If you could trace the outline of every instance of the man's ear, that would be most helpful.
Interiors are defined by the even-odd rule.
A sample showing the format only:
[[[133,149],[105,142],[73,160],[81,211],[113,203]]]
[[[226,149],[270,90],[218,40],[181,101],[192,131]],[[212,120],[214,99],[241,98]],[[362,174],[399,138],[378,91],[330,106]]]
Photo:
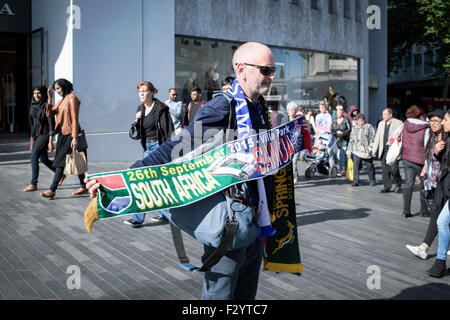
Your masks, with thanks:
[[[241,79],[246,80],[246,69],[244,65],[242,64],[238,64],[235,69],[236,73],[236,77],[238,77],[238,74]]]

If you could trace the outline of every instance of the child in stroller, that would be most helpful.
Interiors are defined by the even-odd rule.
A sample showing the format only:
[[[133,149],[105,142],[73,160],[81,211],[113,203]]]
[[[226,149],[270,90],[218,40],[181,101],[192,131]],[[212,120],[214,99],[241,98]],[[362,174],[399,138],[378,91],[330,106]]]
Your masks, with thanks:
[[[332,178],[337,177],[338,172],[338,168],[335,164],[334,158],[330,156],[335,144],[337,140],[333,139],[329,142],[327,138],[322,137],[316,138],[313,148],[313,152],[311,155],[307,154],[302,159],[309,164],[305,171],[305,177],[312,178],[316,172],[326,175]]]

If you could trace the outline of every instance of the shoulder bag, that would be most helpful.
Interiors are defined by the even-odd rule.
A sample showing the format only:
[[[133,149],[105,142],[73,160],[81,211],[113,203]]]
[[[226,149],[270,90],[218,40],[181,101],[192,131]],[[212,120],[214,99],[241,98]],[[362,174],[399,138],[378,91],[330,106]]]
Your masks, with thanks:
[[[205,272],[217,263],[230,250],[246,247],[253,243],[262,232],[256,222],[255,214],[258,203],[258,191],[255,183],[251,181],[234,185],[222,191],[187,206],[165,210],[161,212],[170,222],[173,241],[181,266],[188,271],[197,272]],[[201,269],[190,263],[185,251],[181,230],[187,233],[202,243],[217,248],[202,265]],[[224,94],[231,106],[229,121],[229,128],[235,125],[236,119],[232,96]]]
[[[392,138],[390,138],[388,142],[389,148],[386,155],[386,163],[387,165],[391,165],[396,162],[395,161],[399,160],[401,156],[402,146],[401,133],[403,128],[403,124],[395,131]]]
[[[141,140],[141,120],[143,120],[143,108],[142,105],[140,109],[141,113],[141,119],[140,117],[139,121],[133,121],[130,127],[129,132],[129,137],[134,140]]]

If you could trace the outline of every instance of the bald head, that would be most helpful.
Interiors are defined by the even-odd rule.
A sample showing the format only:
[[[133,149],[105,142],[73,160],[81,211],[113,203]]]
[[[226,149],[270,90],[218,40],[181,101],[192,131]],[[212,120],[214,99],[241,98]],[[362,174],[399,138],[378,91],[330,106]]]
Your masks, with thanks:
[[[256,42],[247,42],[239,47],[234,54],[232,61],[236,76],[243,91],[251,100],[256,101],[260,95],[264,95],[268,93],[270,89],[271,83],[274,78],[274,74],[262,74],[259,67],[275,67],[275,58],[270,48],[263,44]]]
[[[239,47],[235,52],[232,59],[233,68],[234,68],[236,72],[236,63],[255,63],[254,61],[255,57],[262,55],[273,55],[269,47],[263,44],[256,42],[247,42]]]

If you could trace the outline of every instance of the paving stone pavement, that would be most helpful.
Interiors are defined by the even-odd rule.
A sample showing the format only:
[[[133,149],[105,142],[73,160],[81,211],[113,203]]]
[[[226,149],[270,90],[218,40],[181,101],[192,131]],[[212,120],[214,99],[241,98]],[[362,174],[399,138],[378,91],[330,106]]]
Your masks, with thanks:
[[[171,239],[169,226],[148,223],[143,227],[134,229],[122,223],[125,216],[96,222],[92,233],[88,233],[84,226],[83,213],[90,200],[87,195],[74,197],[70,194],[78,188],[78,177],[68,176],[52,201],[38,195],[49,187],[52,177],[51,171],[41,164],[38,191],[27,193],[21,191],[29,182],[31,175],[30,164],[23,155],[11,146],[26,146],[25,136],[0,136],[0,299],[53,300],[199,300],[203,277],[186,271],[179,267]],[[433,263],[437,248],[437,238],[431,247],[429,260],[419,260],[405,248],[405,244],[418,244],[423,240],[429,219],[416,216],[407,220],[401,217],[402,194],[380,194],[381,173],[380,164],[376,162],[378,186],[372,188],[367,183],[355,188],[343,178],[330,179],[319,175],[306,181],[303,174],[295,191],[299,241],[304,273],[300,276],[261,271],[257,300],[362,300],[385,299],[450,299],[450,276],[440,279],[430,278],[426,273]],[[90,173],[126,169],[131,163],[117,162],[89,163]],[[194,264],[199,264],[203,246],[186,235],[184,239],[187,253]],[[413,209],[419,210],[419,195],[416,191],[413,196]],[[379,287],[370,289],[370,284],[378,284],[373,278],[379,272]],[[11,151],[21,154],[19,159],[7,156]],[[79,287],[74,278],[78,271],[81,276]],[[300,163],[301,174],[305,168],[305,163]],[[367,174],[362,172],[362,181],[367,180]],[[146,223],[153,214],[147,214]]]

